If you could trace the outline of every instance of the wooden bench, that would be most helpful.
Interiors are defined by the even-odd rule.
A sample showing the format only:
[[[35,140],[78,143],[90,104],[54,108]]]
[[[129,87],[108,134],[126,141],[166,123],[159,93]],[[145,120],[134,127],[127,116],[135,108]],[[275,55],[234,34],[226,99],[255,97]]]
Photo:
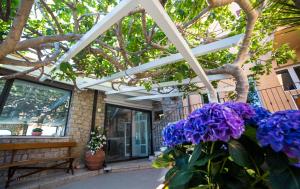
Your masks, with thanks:
[[[71,169],[71,173],[74,174],[73,163],[74,159],[78,157],[78,155],[71,155],[71,148],[76,146],[76,142],[52,142],[50,143],[16,143],[0,144],[0,151],[5,151],[6,156],[8,151],[10,156],[9,161],[4,160],[8,158],[4,158],[3,162],[0,165],[0,169],[8,169],[7,180],[4,188],[8,188],[10,183],[16,180],[20,180],[20,179],[31,175],[43,171],[50,169],[65,169],[68,174]],[[59,157],[54,157],[46,158],[48,157],[40,158],[34,158],[34,157],[19,161],[15,158],[18,152],[22,151],[25,152],[29,150],[48,149],[52,149],[54,148],[67,148],[66,155]],[[13,178],[14,174],[17,169],[23,169],[34,170],[24,174]],[[44,163],[51,163],[51,165],[45,166],[36,166],[37,164],[41,164]],[[62,165],[68,165],[63,167]]]

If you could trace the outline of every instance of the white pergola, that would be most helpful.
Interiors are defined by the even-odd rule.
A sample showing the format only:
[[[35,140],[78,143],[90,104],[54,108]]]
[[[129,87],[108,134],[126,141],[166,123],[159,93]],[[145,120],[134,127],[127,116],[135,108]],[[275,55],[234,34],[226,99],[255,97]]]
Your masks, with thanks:
[[[217,41],[191,49],[188,45],[186,41],[180,33],[175,25],[158,0],[122,0],[114,9],[95,25],[75,44],[46,72],[49,73],[56,68],[58,69],[61,63],[69,61],[78,53],[111,27],[113,25],[130,12],[135,10],[136,8],[143,7],[145,10],[153,19],[177,49],[179,53],[155,60],[111,75],[100,79],[81,79],[78,83],[80,89],[89,88],[95,89],[103,84],[126,76],[144,72],[151,69],[178,62],[179,61],[186,60],[189,65],[197,75],[197,77],[191,79],[187,78],[181,82],[173,81],[156,84],[153,85],[153,88],[167,87],[181,85],[185,85],[191,83],[199,83],[198,85],[205,87],[209,96],[211,102],[217,102],[217,98],[216,91],[222,91],[222,89],[214,89],[210,82],[211,81],[227,79],[231,78],[231,76],[223,74],[207,76],[197,60],[196,57],[234,46],[240,43],[244,36],[244,34],[238,35]],[[147,93],[150,95],[132,97],[127,100],[134,100],[153,99],[165,97],[182,96],[182,93],[175,92],[170,94],[163,95],[152,91]],[[142,91],[146,94],[144,87],[137,87],[121,86],[119,91],[112,90],[106,91],[107,95],[122,93],[131,93],[137,91]],[[45,74],[41,79],[42,80],[49,79]],[[231,86],[230,90],[234,90]],[[230,89],[225,89],[223,90],[227,91]]]

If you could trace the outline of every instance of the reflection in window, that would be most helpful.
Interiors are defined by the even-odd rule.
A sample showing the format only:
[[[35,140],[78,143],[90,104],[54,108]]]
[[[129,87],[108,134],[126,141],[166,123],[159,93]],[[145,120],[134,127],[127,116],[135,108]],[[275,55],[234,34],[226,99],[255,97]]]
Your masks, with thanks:
[[[300,66],[296,67],[294,67],[294,69],[299,80],[300,80]]]
[[[43,128],[43,135],[48,136],[64,136],[65,126],[67,121],[67,117],[71,92],[65,90],[54,88],[20,80],[15,80],[12,86],[0,116],[0,130],[9,130],[11,133],[11,135],[31,135],[32,129],[37,128]]]
[[[5,80],[0,80],[0,94],[1,94],[5,84]]]
[[[278,79],[281,85],[283,86],[284,90],[291,90],[296,89],[296,88],[290,75],[288,71],[289,70],[283,70],[276,72]]]
[[[256,89],[256,82],[252,76],[251,75],[248,79],[249,83],[249,91],[247,99],[247,103],[250,103],[252,105],[261,106],[261,104],[258,93]]]

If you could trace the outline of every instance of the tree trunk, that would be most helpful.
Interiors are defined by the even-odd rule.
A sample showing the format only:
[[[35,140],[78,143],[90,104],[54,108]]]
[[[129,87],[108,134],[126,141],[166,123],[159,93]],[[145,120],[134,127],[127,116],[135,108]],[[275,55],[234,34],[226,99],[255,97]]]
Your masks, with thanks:
[[[249,85],[247,75],[245,74],[243,69],[238,66],[240,65],[229,64],[227,64],[223,66],[212,70],[206,70],[206,72],[208,75],[219,74],[227,74],[231,75],[235,78],[236,82],[236,88],[237,96],[236,101],[242,102],[246,102],[247,101],[247,97],[249,90]]]

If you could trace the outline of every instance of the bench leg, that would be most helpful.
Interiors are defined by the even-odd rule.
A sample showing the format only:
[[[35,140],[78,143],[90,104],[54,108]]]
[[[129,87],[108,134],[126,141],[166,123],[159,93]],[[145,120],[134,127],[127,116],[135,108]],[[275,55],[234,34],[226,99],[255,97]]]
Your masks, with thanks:
[[[69,166],[67,170],[67,172],[68,174],[70,169],[73,176],[74,175],[74,171],[73,164],[74,158],[71,158],[69,161]]]
[[[5,186],[6,189],[9,187],[10,181],[11,181],[13,176],[15,172],[15,168],[10,167],[8,170],[7,179]]]

